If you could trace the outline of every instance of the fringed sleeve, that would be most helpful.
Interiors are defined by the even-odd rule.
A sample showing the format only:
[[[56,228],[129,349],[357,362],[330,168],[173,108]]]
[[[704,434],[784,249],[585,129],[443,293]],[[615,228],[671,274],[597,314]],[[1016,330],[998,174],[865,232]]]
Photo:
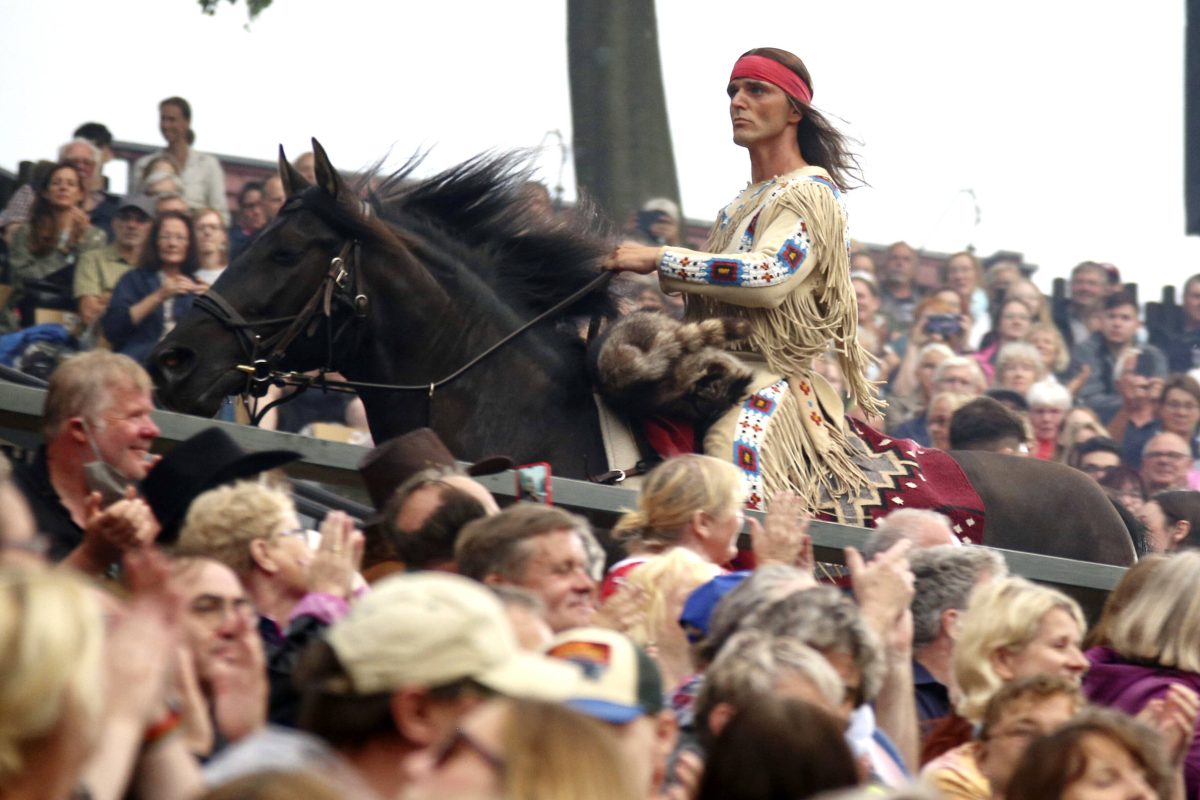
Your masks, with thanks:
[[[876,386],[865,377],[873,357],[857,341],[857,305],[849,274],[846,216],[839,191],[822,172],[781,179],[759,202],[737,210],[714,228],[705,253],[666,247],[659,265],[663,291],[685,293],[689,319],[731,315],[748,319],[754,331],[745,347],[761,354],[773,371],[790,376],[809,372],[814,358],[831,347],[837,354],[850,396],[868,415],[882,415],[884,407]]]

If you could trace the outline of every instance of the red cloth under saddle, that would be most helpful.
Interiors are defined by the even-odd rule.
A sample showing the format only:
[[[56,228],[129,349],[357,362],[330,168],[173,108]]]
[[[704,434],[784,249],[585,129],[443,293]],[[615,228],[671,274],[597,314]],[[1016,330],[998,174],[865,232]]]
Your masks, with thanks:
[[[874,482],[879,501],[864,504],[863,513],[873,523],[892,511],[904,508],[930,509],[946,515],[960,538],[971,543],[983,543],[985,512],[982,501],[969,482],[958,463],[942,451],[922,446],[911,440],[890,437],[853,418],[847,418],[853,430],[873,453],[888,455],[901,474],[889,474]],[[696,452],[695,431],[687,421],[656,417],[644,420],[644,429],[647,440],[662,458]],[[822,514],[820,518],[835,521],[833,514]]]
[[[684,454],[697,453],[694,427],[689,421],[658,416],[646,418],[643,422],[643,429],[647,441],[657,454],[664,459]]]
[[[984,504],[957,462],[943,451],[921,446],[912,440],[890,437],[853,418],[846,418],[855,432],[874,453],[891,452],[906,469],[908,475],[890,479],[892,487],[879,487],[881,504],[868,508],[870,518],[875,521],[900,508],[920,508],[934,510],[949,517],[955,531],[963,541],[982,544],[985,524]]]

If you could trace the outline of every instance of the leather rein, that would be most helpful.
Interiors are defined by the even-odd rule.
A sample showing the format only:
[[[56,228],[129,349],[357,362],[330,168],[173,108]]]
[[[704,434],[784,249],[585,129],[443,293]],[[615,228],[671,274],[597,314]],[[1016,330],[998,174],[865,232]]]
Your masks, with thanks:
[[[604,271],[575,292],[520,326],[442,378],[423,384],[390,384],[345,380],[330,380],[326,374],[333,371],[333,346],[350,325],[356,336],[362,333],[358,323],[368,317],[371,303],[361,282],[360,243],[359,239],[348,239],[330,264],[318,287],[296,315],[249,321],[219,293],[211,288],[196,298],[192,306],[211,316],[225,328],[235,334],[247,363],[238,364],[233,368],[247,376],[241,396],[257,398],[265,396],[270,386],[298,386],[299,391],[278,399],[251,413],[251,425],[257,425],[270,410],[313,386],[328,390],[350,392],[360,389],[403,392],[424,392],[428,396],[427,423],[431,421],[434,392],[460,377],[529,329],[570,307],[591,292],[607,284],[615,275],[610,271]],[[315,324],[324,319],[326,334],[325,363],[314,376],[278,369],[289,347],[307,328],[310,337],[316,333]],[[335,305],[348,307],[351,312],[334,331]],[[304,202],[303,195],[286,204],[293,208],[303,205],[318,213],[318,209]],[[256,329],[290,323],[273,334],[265,336]]]

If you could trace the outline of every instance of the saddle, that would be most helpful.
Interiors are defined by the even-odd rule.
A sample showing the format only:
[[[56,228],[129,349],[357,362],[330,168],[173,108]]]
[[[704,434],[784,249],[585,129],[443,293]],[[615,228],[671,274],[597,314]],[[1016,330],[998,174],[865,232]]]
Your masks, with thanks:
[[[604,483],[624,481],[626,477],[641,474],[662,459],[687,452],[695,452],[705,430],[743,396],[753,376],[752,370],[723,348],[748,336],[749,324],[743,320],[715,319],[686,324],[659,313],[637,312],[618,321],[590,342],[588,364],[597,391],[596,401],[611,471],[592,479]]]

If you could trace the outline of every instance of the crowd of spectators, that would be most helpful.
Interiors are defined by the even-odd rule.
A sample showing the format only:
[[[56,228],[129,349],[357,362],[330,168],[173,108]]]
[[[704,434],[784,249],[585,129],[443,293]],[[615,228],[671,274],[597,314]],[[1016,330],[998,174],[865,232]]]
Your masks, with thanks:
[[[215,426],[156,456],[151,383],[139,361],[283,206],[280,177],[243,185],[231,224],[217,160],[192,149],[191,106],[171,97],[158,109],[166,147],[134,165],[134,193],[112,198],[97,180],[111,135],[88,124],[0,217],[11,250],[7,325],[21,335],[44,308],[77,314],[79,349],[50,375],[40,445],[29,460],[0,464],[0,798],[623,798],[1069,798],[1075,800],[1200,797],[1200,601],[1198,436],[1200,409],[1200,274],[1184,283],[1181,307],[1152,325],[1112,267],[1088,261],[1074,267],[1065,301],[1053,304],[1010,259],[985,267],[970,252],[937,261],[897,242],[880,265],[863,249],[851,258],[861,340],[876,356],[890,416],[866,422],[926,446],[994,451],[1064,462],[1096,480],[1141,524],[1139,565],[1128,571],[1093,626],[1071,596],[1012,575],[995,551],[963,544],[943,515],[908,508],[890,513],[858,548],[847,549],[841,587],[819,569],[798,497],[774,496],[762,521],[745,517],[745,489],[732,465],[701,455],[678,455],[654,467],[611,537],[568,509],[523,501],[504,507],[474,477],[513,466],[501,458],[463,468],[431,430],[418,430],[367,451],[360,468],[372,510],[360,527],[341,510],[313,520],[299,513],[284,466],[299,456],[287,451],[246,452]],[[659,197],[631,216],[631,235],[652,243],[680,242],[678,206]],[[619,288],[626,307],[678,313],[678,301],[633,278]],[[737,552],[744,528],[752,549]]]
[[[588,520],[555,506],[521,502],[503,507],[472,477],[512,466],[497,458],[463,468],[431,430],[416,430],[369,451],[359,466],[375,508],[362,531],[340,510],[312,522],[298,512],[284,466],[299,455],[288,451],[245,452],[220,428],[205,429],[156,460],[148,377],[128,356],[99,351],[72,356],[54,375],[46,401],[45,443],[32,463],[0,464],[0,644],[0,786],[13,798],[631,798],[1084,798],[1187,799],[1200,791],[1199,553],[1152,554],[1125,575],[1091,632],[1075,599],[1012,575],[995,551],[960,543],[946,517],[928,510],[895,510],[858,549],[846,550],[847,586],[821,585],[799,498],[782,494],[750,529],[752,567],[729,571],[743,521],[744,490],[726,463],[701,455],[679,456],[657,466],[616,528],[629,550],[622,561],[605,552]],[[1163,522],[1167,538],[1185,540],[1188,524]],[[1165,495],[1154,503],[1165,518],[1176,512]]]

